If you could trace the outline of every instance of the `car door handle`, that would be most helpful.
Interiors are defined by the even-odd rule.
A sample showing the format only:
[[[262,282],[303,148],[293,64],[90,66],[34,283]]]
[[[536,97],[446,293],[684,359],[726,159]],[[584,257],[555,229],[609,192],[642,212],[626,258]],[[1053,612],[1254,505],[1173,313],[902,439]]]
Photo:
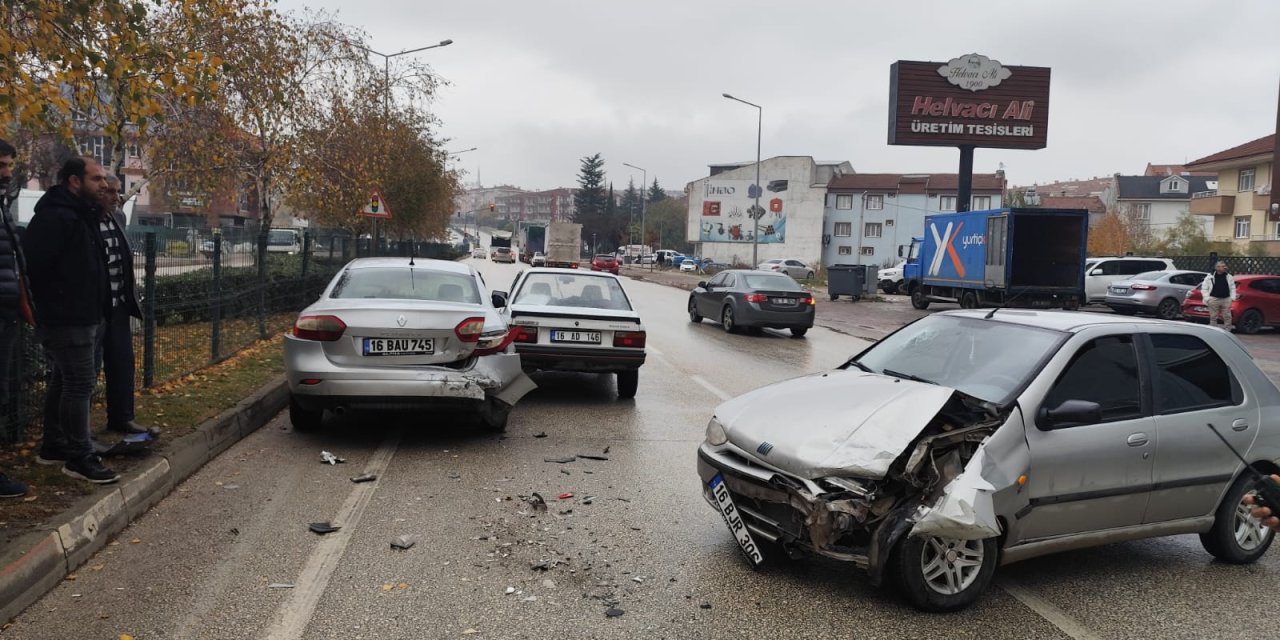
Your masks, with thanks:
[[[1247,420],[1241,419],[1236,419],[1232,424],[1232,429],[1235,431],[1246,431],[1249,427]]]
[[[1145,433],[1134,433],[1127,437],[1127,445],[1134,447],[1142,446],[1147,444],[1149,440]]]

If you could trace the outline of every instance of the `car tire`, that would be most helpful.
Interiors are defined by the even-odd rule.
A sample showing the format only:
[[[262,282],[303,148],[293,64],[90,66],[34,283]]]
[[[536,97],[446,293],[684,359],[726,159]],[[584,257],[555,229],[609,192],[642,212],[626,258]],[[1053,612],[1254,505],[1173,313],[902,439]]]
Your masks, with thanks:
[[[808,271],[806,275],[806,279],[809,280],[813,280],[815,277],[815,272],[811,271]]]
[[[1063,306],[1063,310],[1068,311],[1078,311],[1081,306],[1080,300],[1077,298],[1072,298],[1067,301]]]
[[[323,423],[323,409],[319,410],[310,410],[303,407],[291,393],[289,407],[289,417],[295,431],[302,432],[312,432],[320,429]]]
[[[929,299],[925,295],[921,287],[916,287],[911,293],[911,303],[913,307],[918,310],[925,310],[929,307],[930,303]]]
[[[830,294],[830,300],[834,302],[838,300],[839,296],[838,294]]]
[[[804,337],[808,331],[808,327],[794,327],[789,329],[793,337],[798,338]]]
[[[507,427],[512,406],[493,398],[488,398],[480,407],[478,411],[478,416],[486,429],[496,432],[504,432]]]
[[[1178,318],[1181,313],[1181,305],[1175,298],[1166,298],[1159,303],[1155,314],[1160,318],[1166,320],[1174,320]]]
[[[726,333],[734,333],[738,328],[734,318],[733,306],[727,305],[722,309],[721,321],[721,325]]]
[[[1209,531],[1200,535],[1202,547],[1220,561],[1232,564],[1249,564],[1254,562],[1266,552],[1274,539],[1274,531],[1262,525],[1250,515],[1251,508],[1241,503],[1242,499],[1253,491],[1252,480],[1248,474],[1242,474],[1227,492],[1215,513],[1214,525]]]
[[[638,369],[631,369],[633,370],[620,371],[616,373],[616,382],[618,397],[620,399],[631,399],[635,397],[638,387]]]
[[[974,603],[991,583],[999,557],[996,538],[977,540],[958,540],[925,536],[908,536],[899,544],[895,555],[897,575],[904,595],[916,608],[930,612],[946,612],[962,609]],[[956,560],[965,558],[964,567],[954,564],[953,556]]]
[[[1236,329],[1241,333],[1249,335],[1257,334],[1261,329],[1264,323],[1264,319],[1262,313],[1255,309],[1249,309],[1243,313],[1235,323]]]
[[[963,309],[977,309],[979,305],[976,293],[969,291],[965,291],[960,298],[960,307]]]
[[[698,312],[694,298],[691,296],[688,303],[688,311],[690,322],[697,324],[701,323],[703,318]]]

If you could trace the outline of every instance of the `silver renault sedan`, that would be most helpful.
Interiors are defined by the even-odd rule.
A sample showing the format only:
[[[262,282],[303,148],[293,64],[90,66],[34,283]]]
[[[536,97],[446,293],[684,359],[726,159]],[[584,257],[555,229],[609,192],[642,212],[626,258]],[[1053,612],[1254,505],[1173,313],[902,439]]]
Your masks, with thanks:
[[[1181,314],[1182,306],[1188,292],[1201,284],[1205,278],[1206,272],[1185,270],[1153,271],[1139,274],[1108,284],[1105,302],[1113,311],[1123,314],[1148,313],[1167,320],[1177,319]]]
[[[512,406],[536,385],[523,373],[519,357],[511,347],[511,334],[484,291],[480,275],[467,264],[440,260],[400,258],[367,258],[354,260],[337,273],[317,302],[303,310],[285,340],[285,362],[290,392],[290,418],[296,430],[318,429],[325,410],[340,414],[352,409],[411,410],[457,405],[475,410],[487,427],[504,430]]]
[[[916,607],[932,611],[955,610],[972,604],[990,583],[998,565],[1056,552],[1148,537],[1196,533],[1209,554],[1226,563],[1251,564],[1267,551],[1274,536],[1240,502],[1255,486],[1232,448],[1262,474],[1280,472],[1280,393],[1230,333],[1195,325],[1083,313],[1002,310],[937,313],[901,328],[836,369],[767,386],[719,405],[710,420],[697,462],[705,499],[719,512],[744,555],[754,564],[771,555],[815,555],[850,562],[868,571],[873,585],[893,577]]]

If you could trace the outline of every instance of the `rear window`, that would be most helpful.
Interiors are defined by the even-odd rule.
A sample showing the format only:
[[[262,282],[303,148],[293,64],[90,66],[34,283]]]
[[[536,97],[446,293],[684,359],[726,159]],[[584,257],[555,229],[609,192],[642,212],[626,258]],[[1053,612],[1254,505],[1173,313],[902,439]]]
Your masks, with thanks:
[[[453,302],[480,305],[480,295],[474,280],[468,275],[405,266],[393,268],[365,268],[349,269],[344,272],[330,294],[331,299],[381,299]]]
[[[598,261],[610,261],[614,260],[614,256],[610,255],[598,255],[594,257]]]
[[[1158,271],[1151,271],[1139,274],[1131,278],[1132,280],[1147,281],[1153,281],[1161,279],[1168,272]]]
[[[632,308],[624,291],[616,279],[609,277],[563,273],[535,273],[528,276],[517,293],[513,304],[539,305],[594,308],[612,310],[631,310]]]
[[[746,274],[744,278],[746,288],[754,290],[771,290],[794,291],[803,291],[802,287],[790,277],[782,275],[772,274]]]

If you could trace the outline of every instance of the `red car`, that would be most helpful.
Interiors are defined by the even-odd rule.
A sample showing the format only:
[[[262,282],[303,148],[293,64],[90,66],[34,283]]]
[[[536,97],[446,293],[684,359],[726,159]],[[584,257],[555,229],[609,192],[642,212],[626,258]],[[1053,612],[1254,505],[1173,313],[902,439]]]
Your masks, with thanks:
[[[601,254],[593,257],[591,264],[591,271],[603,271],[611,273],[615,275],[619,275],[619,264],[615,255]]]
[[[1246,334],[1254,334],[1266,326],[1280,326],[1280,276],[1260,275],[1240,275],[1234,277],[1237,289],[1237,298],[1231,306],[1232,319],[1237,331]],[[1208,323],[1209,312],[1198,287],[1189,292],[1183,304],[1183,314],[1186,319],[1201,323]]]

